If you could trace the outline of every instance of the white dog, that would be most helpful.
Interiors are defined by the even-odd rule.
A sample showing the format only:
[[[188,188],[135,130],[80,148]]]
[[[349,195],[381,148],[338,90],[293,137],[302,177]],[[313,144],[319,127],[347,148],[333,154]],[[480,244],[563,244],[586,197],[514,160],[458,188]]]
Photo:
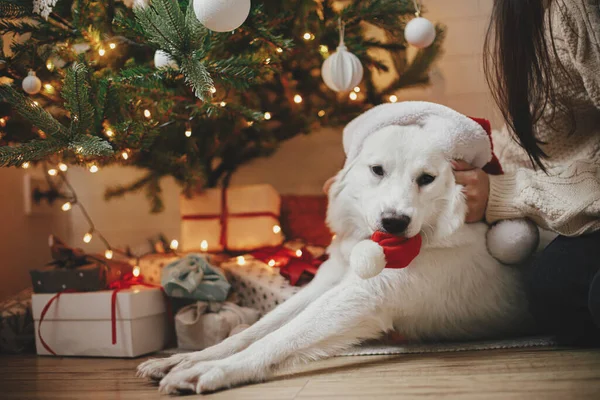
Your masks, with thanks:
[[[387,126],[366,138],[356,158],[339,173],[330,191],[328,223],[337,236],[327,251],[331,257],[320,268],[313,281],[297,294],[246,330],[204,351],[145,361],[138,367],[139,375],[160,380],[160,391],[164,393],[187,391],[202,393],[266,379],[274,370],[283,365],[333,356],[366,339],[376,338],[393,329],[412,341],[433,340],[454,340],[497,337],[521,333],[529,326],[524,295],[516,269],[499,263],[487,252],[485,223],[465,224],[466,203],[460,186],[455,183],[449,155],[429,138],[427,130],[416,126]],[[411,237],[421,233],[423,241],[421,252],[406,269],[386,269],[374,278],[362,280],[349,270],[349,256],[355,244],[369,237],[375,230],[387,230],[391,233]]]

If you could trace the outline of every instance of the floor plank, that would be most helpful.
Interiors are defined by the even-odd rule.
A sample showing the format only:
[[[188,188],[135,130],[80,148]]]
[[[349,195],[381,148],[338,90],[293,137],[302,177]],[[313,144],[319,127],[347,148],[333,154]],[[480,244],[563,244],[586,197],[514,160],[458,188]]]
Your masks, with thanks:
[[[600,399],[600,350],[562,349],[510,349],[502,350],[389,356],[341,357],[296,367],[291,370],[281,372],[268,382],[215,393],[203,397],[211,400],[229,399],[270,400],[319,399],[334,400],[414,398],[457,399]],[[135,377],[135,368],[144,358],[132,360],[117,359],[65,358],[26,356],[0,356],[0,398],[8,400],[73,400],[77,399],[96,400],[114,399],[127,400],[169,398],[159,395],[154,384]],[[186,398],[198,398],[202,396],[191,396]]]

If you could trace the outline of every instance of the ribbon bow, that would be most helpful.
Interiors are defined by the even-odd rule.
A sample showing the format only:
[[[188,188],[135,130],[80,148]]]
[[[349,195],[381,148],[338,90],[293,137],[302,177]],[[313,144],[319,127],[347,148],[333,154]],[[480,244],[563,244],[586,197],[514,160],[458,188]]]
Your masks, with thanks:
[[[267,263],[272,260],[280,269],[280,274],[289,280],[290,284],[295,286],[304,272],[315,275],[320,265],[327,259],[326,254],[318,258],[314,257],[310,251],[305,247],[300,249],[301,253],[282,246],[276,246],[274,247],[268,247],[260,249],[251,253],[254,258],[263,262]]]

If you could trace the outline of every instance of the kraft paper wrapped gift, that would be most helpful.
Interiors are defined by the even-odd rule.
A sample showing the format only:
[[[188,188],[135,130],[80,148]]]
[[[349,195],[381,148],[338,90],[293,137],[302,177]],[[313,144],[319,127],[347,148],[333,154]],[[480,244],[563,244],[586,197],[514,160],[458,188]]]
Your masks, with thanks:
[[[226,189],[209,189],[188,198],[182,195],[180,203],[181,215],[181,231],[182,251],[201,251],[216,252],[225,250],[237,252],[248,251],[263,247],[280,245],[283,240],[279,220],[281,201],[279,194],[272,186],[264,184],[234,187]]]
[[[81,293],[64,293],[49,306],[41,327],[41,337],[56,355],[67,356],[134,357],[160,350],[167,344],[171,327],[167,317],[166,301],[161,289],[142,286],[135,286],[119,291],[116,296],[116,343],[112,344],[111,303],[112,290]],[[32,294],[32,306],[35,323],[36,347],[38,355],[52,355],[43,345],[40,339],[40,317],[44,308],[55,294]]]

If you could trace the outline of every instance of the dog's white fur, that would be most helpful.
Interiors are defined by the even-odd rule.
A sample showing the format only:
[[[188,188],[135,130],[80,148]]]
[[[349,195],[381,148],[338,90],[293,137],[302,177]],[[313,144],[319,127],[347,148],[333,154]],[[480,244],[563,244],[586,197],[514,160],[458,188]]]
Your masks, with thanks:
[[[488,228],[484,223],[464,225],[466,205],[461,186],[456,184],[448,157],[441,149],[433,147],[426,131],[417,126],[393,126],[379,130],[366,140],[358,158],[340,172],[330,191],[328,222],[337,237],[328,249],[330,257],[320,268],[313,281],[297,294],[249,328],[204,351],[145,361],[138,368],[138,375],[161,379],[160,390],[165,393],[188,391],[201,393],[266,379],[277,367],[300,361],[315,360],[334,355],[366,339],[376,338],[392,328],[410,340],[448,340],[495,337],[522,332],[527,325],[526,305],[516,269],[498,263],[486,250],[486,233]],[[361,280],[349,270],[349,256],[354,246],[381,228],[381,217],[392,213],[409,215],[411,220],[406,236],[423,235],[423,247],[418,257],[406,269],[386,269],[373,279]],[[430,185],[419,187],[414,181],[424,172],[436,177]],[[382,165],[386,174],[382,177],[371,173],[371,165]]]

